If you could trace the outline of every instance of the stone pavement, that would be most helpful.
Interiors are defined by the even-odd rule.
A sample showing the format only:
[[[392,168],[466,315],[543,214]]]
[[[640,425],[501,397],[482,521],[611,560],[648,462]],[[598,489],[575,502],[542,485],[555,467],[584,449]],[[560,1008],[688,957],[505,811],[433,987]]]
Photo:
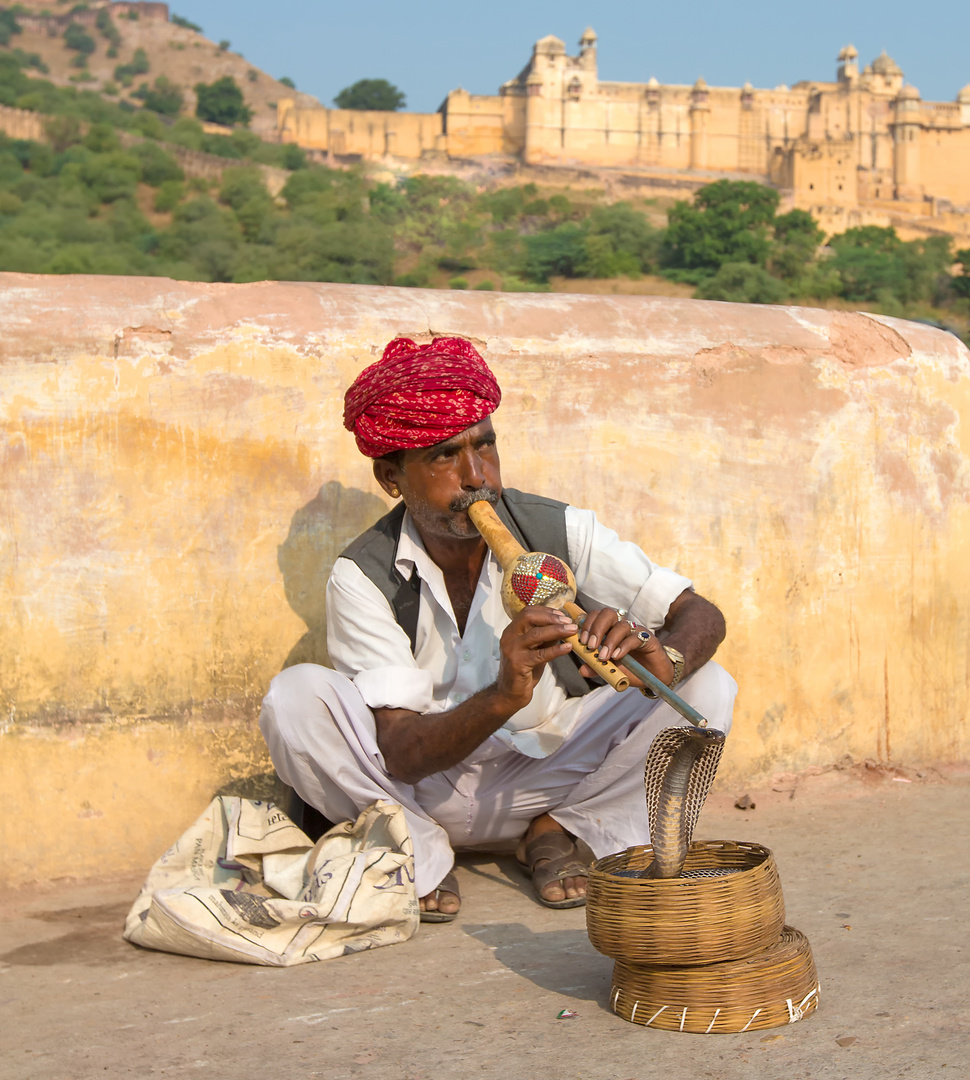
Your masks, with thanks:
[[[87,1080],[94,1077],[324,1077],[328,1080],[521,1080],[734,1079],[880,1080],[970,1076],[970,969],[964,936],[970,880],[966,843],[970,771],[856,769],[776,780],[772,790],[750,791],[756,809],[741,812],[732,805],[741,791],[714,792],[698,823],[696,837],[757,841],[774,850],[784,888],[788,920],[811,941],[821,981],[820,1010],[800,1023],[769,1031],[703,1036],[648,1029],[622,1021],[608,1010],[611,963],[588,944],[583,909],[555,912],[535,904],[519,871],[506,859],[463,858],[458,867],[465,905],[456,923],[426,926],[408,943],[286,971],[219,963],[141,951],[122,942],[119,929],[141,879],[70,883],[0,894],[0,1079],[5,1080]],[[563,1008],[577,1013],[572,1019],[556,1019]]]

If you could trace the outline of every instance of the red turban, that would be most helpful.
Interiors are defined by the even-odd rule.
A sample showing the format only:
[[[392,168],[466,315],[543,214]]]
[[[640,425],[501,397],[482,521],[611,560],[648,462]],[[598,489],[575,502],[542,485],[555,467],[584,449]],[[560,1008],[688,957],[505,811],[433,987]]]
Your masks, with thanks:
[[[426,447],[448,439],[490,415],[500,403],[501,393],[494,376],[477,350],[466,340],[455,337],[442,337],[420,347],[408,338],[396,339],[387,345],[381,359],[361,372],[345,395],[344,426],[355,434],[358,449],[365,455],[374,459],[401,449]]]

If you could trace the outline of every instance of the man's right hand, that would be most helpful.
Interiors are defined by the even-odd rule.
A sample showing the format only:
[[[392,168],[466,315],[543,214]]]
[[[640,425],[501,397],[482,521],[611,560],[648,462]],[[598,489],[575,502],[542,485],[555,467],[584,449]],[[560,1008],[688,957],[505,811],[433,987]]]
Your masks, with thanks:
[[[404,709],[374,708],[377,740],[388,774],[413,785],[429,774],[449,768],[463,760],[516,712],[529,704],[545,664],[571,650],[562,639],[576,633],[577,628],[562,611],[536,606],[526,608],[515,617],[502,634],[499,673],[497,681],[446,712],[421,714]]]
[[[508,698],[515,712],[529,704],[544,667],[550,661],[569,652],[571,647],[564,639],[576,633],[579,629],[564,612],[544,606],[528,606],[514,617],[503,633],[500,641],[501,655],[499,674],[496,683],[496,689]]]

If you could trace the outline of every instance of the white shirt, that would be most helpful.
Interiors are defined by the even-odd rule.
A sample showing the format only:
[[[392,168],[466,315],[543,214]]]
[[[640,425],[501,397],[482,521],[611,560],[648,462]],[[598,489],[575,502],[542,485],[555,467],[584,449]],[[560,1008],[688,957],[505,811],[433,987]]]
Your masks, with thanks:
[[[501,604],[502,569],[491,552],[484,562],[463,633],[459,632],[441,570],[428,556],[409,514],[405,513],[395,561],[396,568],[407,580],[416,566],[422,584],[414,654],[384,595],[351,559],[338,558],[328,581],[326,597],[328,649],[334,669],[352,679],[368,708],[404,708],[424,714],[450,710],[497,679],[500,659],[499,638],[510,621]],[[670,605],[691,584],[690,580],[651,561],[636,544],[620,541],[616,533],[599,524],[593,512],[569,507],[564,511],[568,553],[579,591],[602,606],[626,608],[639,623],[655,630],[663,624]],[[578,718],[580,698],[568,698],[547,665],[535,689],[530,704],[512,716],[473,756],[477,762],[511,749],[535,758],[548,756],[561,745]]]

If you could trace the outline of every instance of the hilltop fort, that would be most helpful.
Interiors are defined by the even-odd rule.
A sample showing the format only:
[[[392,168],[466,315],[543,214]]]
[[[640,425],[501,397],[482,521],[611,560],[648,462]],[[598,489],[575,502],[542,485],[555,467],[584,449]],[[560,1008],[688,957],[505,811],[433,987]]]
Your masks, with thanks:
[[[702,77],[691,85],[605,81],[598,76],[596,33],[588,28],[580,39],[578,56],[569,56],[563,41],[551,35],[538,40],[524,69],[492,96],[452,90],[436,114],[364,112],[300,106],[292,98],[278,102],[279,138],[332,157],[469,158],[504,156],[530,166],[610,168],[662,177],[675,171],[703,183],[722,176],[754,178],[782,189],[790,204],[810,211],[830,233],[855,225],[908,223],[911,232],[970,234],[970,84],[951,102],[924,102],[896,62],[884,52],[860,71],[857,49],[850,45],[840,50],[835,81],[807,80],[771,89],[708,86]]]

